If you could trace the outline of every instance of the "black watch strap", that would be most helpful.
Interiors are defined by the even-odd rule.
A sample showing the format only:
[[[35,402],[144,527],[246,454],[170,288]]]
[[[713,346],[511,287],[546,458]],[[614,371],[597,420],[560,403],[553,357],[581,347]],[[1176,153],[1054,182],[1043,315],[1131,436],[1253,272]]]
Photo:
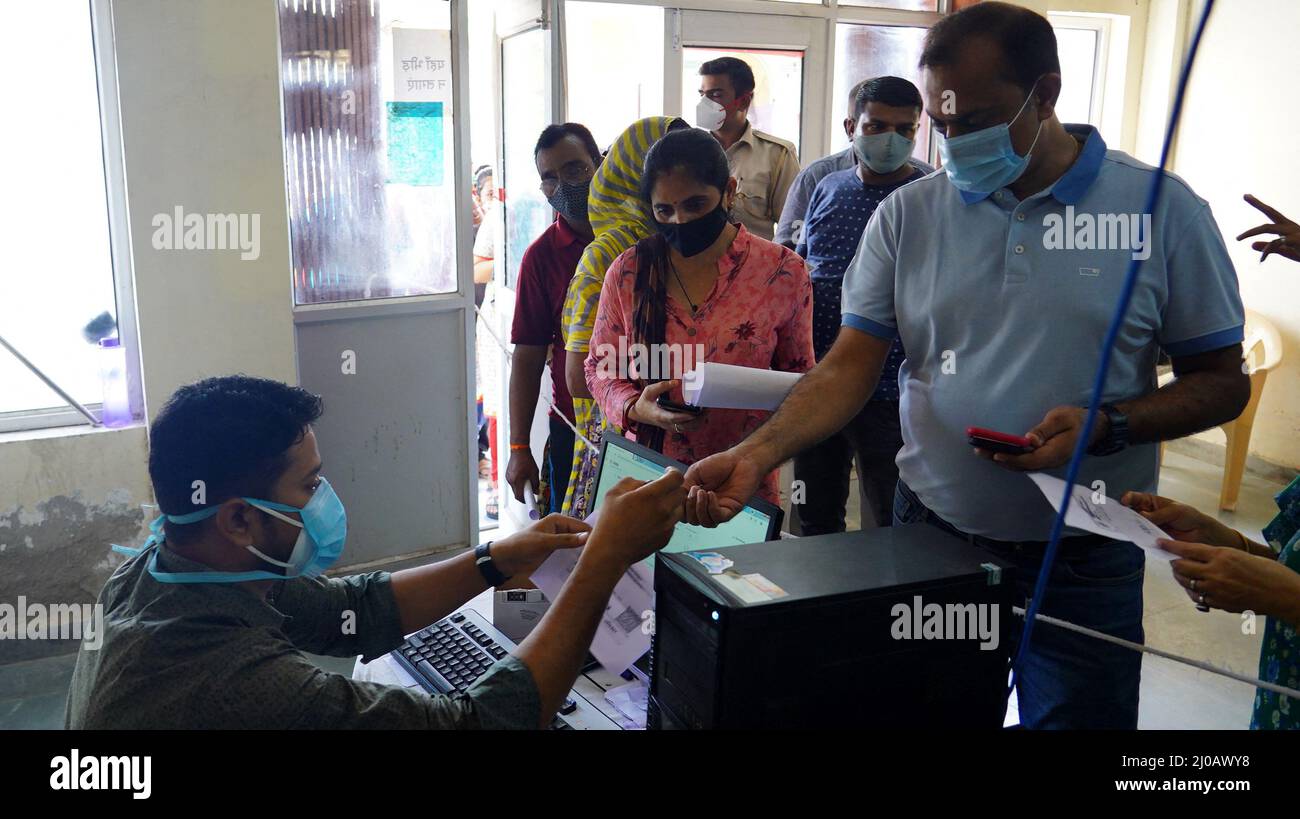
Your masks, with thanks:
[[[493,560],[490,553],[491,541],[478,545],[475,550],[475,562],[477,567],[489,586],[496,587],[506,582],[509,578],[500,571]]]
[[[1088,453],[1094,456],[1105,456],[1117,453],[1125,449],[1129,443],[1128,418],[1115,405],[1107,403],[1100,406],[1097,412],[1107,418],[1107,433],[1105,437],[1089,448]]]

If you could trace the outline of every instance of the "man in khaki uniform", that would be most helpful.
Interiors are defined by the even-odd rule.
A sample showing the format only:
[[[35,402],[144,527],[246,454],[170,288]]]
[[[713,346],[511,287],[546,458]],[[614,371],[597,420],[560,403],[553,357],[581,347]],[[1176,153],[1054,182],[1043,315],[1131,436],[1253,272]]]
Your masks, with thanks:
[[[753,72],[747,63],[734,57],[722,57],[704,63],[701,67],[700,99],[696,112],[696,126],[709,130],[725,149],[731,173],[738,180],[737,195],[733,213],[749,231],[767,240],[773,240],[775,224],[779,221],[788,192],[800,170],[795,148],[790,142],[754,129],[747,118],[755,86]]]

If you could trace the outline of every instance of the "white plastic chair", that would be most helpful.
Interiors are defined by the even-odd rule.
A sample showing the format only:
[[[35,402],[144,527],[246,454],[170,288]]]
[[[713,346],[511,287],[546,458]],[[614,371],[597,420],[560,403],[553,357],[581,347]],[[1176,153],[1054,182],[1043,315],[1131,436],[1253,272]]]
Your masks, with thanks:
[[[1243,346],[1244,362],[1248,367],[1251,389],[1250,398],[1245,408],[1237,418],[1220,426],[1226,437],[1225,463],[1219,503],[1222,511],[1234,511],[1236,507],[1254,421],[1268,372],[1277,367],[1282,358],[1283,348],[1280,334],[1271,322],[1256,312],[1246,309]],[[1158,380],[1162,387],[1174,378],[1173,373],[1166,373]]]

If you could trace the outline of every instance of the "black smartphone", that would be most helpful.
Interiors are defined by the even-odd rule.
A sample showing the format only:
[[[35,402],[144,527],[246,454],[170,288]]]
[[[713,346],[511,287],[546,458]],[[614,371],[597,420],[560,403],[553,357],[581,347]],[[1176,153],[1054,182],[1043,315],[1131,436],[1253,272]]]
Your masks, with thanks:
[[[657,406],[671,412],[677,412],[698,415],[703,412],[703,408],[697,406],[686,404],[681,404],[671,401],[666,392],[658,396],[656,400]]]

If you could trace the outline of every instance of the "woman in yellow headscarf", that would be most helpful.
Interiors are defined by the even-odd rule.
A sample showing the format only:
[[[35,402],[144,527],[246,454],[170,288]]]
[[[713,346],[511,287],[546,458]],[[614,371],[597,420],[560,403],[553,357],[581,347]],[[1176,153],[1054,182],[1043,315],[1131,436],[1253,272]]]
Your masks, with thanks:
[[[608,268],[620,254],[654,231],[654,219],[639,190],[646,155],[653,144],[671,129],[690,127],[682,119],[668,117],[648,117],[633,123],[613,143],[593,179],[589,196],[589,216],[595,237],[584,252],[568,289],[562,315],[567,356],[566,379],[573,398],[576,426],[591,442],[599,446],[604,420],[586,385],[583,364],[587,355],[604,278]],[[579,438],[575,443],[573,465],[563,511],[580,519],[586,517],[595,479],[598,451],[591,451]]]

